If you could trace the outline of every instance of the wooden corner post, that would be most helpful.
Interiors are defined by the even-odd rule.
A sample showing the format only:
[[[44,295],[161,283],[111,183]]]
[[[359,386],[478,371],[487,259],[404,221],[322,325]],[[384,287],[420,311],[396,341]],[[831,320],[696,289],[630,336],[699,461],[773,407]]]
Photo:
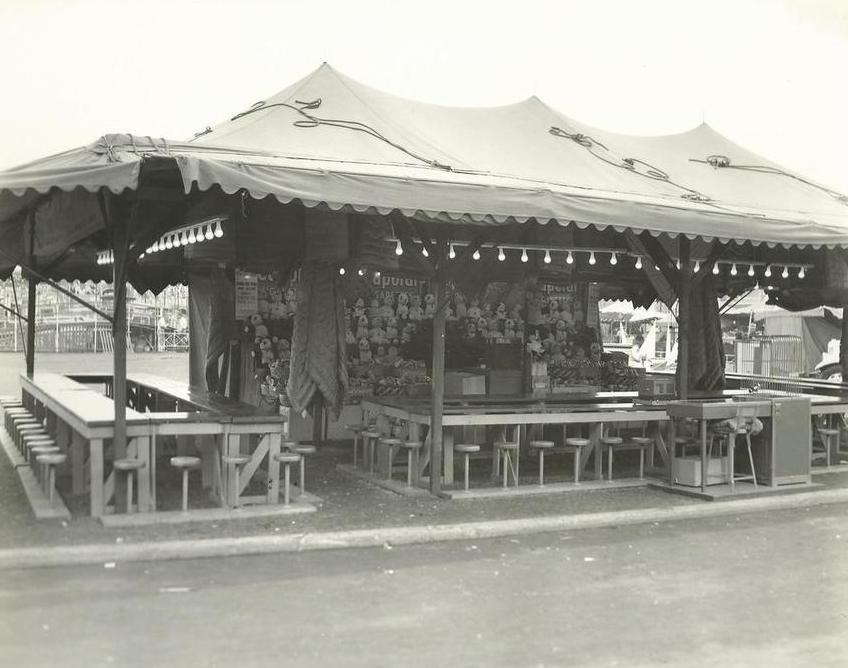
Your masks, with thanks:
[[[680,264],[678,298],[678,347],[677,370],[678,392],[680,399],[685,400],[689,397],[689,333],[691,301],[691,291],[692,287],[690,261],[690,243],[688,238],[681,234],[678,239],[679,258]]]
[[[36,312],[37,308],[37,291],[38,279],[30,272],[26,272],[28,293],[27,306],[27,323],[25,349],[26,375],[31,378],[34,373],[35,341]],[[35,252],[34,248],[35,238],[35,215],[33,211],[28,218],[27,255],[29,267],[35,268]]]
[[[432,399],[430,434],[430,493],[438,496],[441,492],[443,461],[443,407],[445,388],[445,356],[446,304],[447,294],[444,268],[446,245],[440,240],[437,245],[437,258],[435,281],[435,290],[436,308],[433,320]]]

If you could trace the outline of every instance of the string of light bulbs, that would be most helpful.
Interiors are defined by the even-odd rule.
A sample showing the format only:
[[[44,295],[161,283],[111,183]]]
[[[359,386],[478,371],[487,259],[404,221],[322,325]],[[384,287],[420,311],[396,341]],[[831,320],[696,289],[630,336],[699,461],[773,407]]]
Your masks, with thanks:
[[[164,234],[142,253],[138,256],[141,260],[145,255],[168,250],[205,241],[210,241],[224,236],[223,223],[228,218],[224,217],[217,217],[177,228]],[[114,263],[114,252],[110,250],[97,251],[97,265],[106,265]]]

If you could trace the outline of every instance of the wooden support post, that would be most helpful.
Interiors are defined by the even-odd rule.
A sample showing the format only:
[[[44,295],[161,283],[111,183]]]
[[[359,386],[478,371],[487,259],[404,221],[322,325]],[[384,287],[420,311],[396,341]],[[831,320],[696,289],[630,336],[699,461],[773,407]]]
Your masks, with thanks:
[[[445,342],[446,316],[445,301],[447,297],[443,266],[445,251],[445,245],[440,241],[438,245],[438,262],[435,283],[436,312],[433,321],[433,348],[432,371],[433,393],[431,419],[430,442],[430,492],[434,495],[441,494],[441,484],[443,453],[443,406],[445,387]]]
[[[848,382],[848,298],[843,303],[843,311],[840,348],[839,361],[842,371],[843,383]]]
[[[37,300],[37,288],[38,282],[35,276],[31,273],[27,273],[28,292],[27,311],[27,325],[25,351],[26,359],[26,375],[31,378],[34,373],[35,341],[36,312]],[[34,233],[35,219],[34,213],[29,216],[28,221],[29,232],[27,245],[29,265],[34,267],[35,263],[34,241],[35,237]]]
[[[689,333],[691,294],[690,241],[684,235],[680,235],[678,239],[679,259],[681,267],[679,274],[678,303],[678,347],[677,370],[678,392],[681,401],[689,398]]]

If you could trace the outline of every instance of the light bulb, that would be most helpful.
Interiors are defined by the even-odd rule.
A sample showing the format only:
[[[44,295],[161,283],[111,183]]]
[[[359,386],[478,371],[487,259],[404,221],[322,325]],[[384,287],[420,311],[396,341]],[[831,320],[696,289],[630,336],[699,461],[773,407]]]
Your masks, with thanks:
[[[403,248],[400,240],[398,238],[395,250],[395,255],[399,256],[403,255]]]
[[[642,265],[641,256],[637,256],[635,267],[638,271],[642,269]]]
[[[572,251],[569,250],[566,259],[566,263],[570,265],[573,264],[574,260],[573,256]]]
[[[735,263],[733,263],[730,271],[730,275],[732,276],[736,276],[738,273],[737,268]]]
[[[506,257],[503,248],[499,248],[498,257],[497,255],[498,260],[502,262],[505,261]]]
[[[804,279],[805,277],[805,270],[803,266],[802,265],[799,269],[798,276],[799,279]]]
[[[165,247],[168,251],[174,247],[173,244],[171,236],[168,236],[166,239]]]
[[[589,261],[588,261],[590,265],[594,265],[596,264],[596,260],[594,251],[593,250],[590,254]]]
[[[188,237],[187,237],[189,245],[190,244],[195,244],[197,240],[195,235],[195,231],[194,228],[191,228],[188,233]]]
[[[543,260],[545,264],[550,264],[551,262],[551,258],[550,251],[546,249],[545,253],[544,258]]]
[[[211,225],[208,225],[205,232],[205,238],[206,240],[210,240],[214,239],[214,233]]]
[[[189,244],[187,232],[183,230],[180,236],[180,244],[184,246]]]
[[[150,254],[154,252],[153,247],[148,247],[145,252],[148,254]]]
[[[216,220],[213,235],[214,233],[214,237],[219,238],[223,237],[224,234],[220,221],[217,221]]]
[[[143,259],[145,257],[145,253],[143,251],[139,256],[139,260]]]
[[[374,277],[379,278],[380,278],[381,274],[382,273],[378,270],[374,272]]]
[[[346,271],[344,267],[340,267],[339,270],[339,275],[345,275]]]
[[[428,257],[429,257],[429,253],[426,247],[427,246],[422,246],[422,254],[425,258]]]
[[[765,277],[770,277],[772,276],[772,272],[771,265],[767,265],[764,274]]]
[[[676,261],[675,267],[676,265],[676,269],[680,270],[681,266],[680,260],[678,258]]]
[[[747,274],[749,277],[753,277],[755,274],[754,266],[753,265],[749,265],[749,269],[747,273]]]
[[[720,273],[719,264],[716,262],[713,267],[712,272],[713,275],[717,275]]]
[[[526,249],[522,249],[521,262],[523,263],[527,263],[529,259],[527,253]]]
[[[180,247],[181,243],[178,233],[172,235],[172,244],[174,248],[176,248]]]
[[[159,244],[159,240],[155,240],[151,248],[151,252],[158,252],[160,249]]]
[[[365,271],[363,268],[359,268],[357,272],[358,276],[362,277],[363,276],[365,275]]]
[[[479,249],[476,249],[472,255],[473,260],[479,260],[481,256]]]
[[[614,251],[611,255],[610,260],[610,265],[616,266],[617,262],[618,262],[617,257],[615,252]]]
[[[784,266],[783,273],[782,271],[781,277],[785,279],[789,277],[789,275],[788,266]]]
[[[694,269],[694,273],[698,273],[700,269],[700,264],[699,260],[696,260]]]
[[[455,249],[453,244],[451,244],[450,243],[448,257],[451,259],[455,259],[456,255]]]

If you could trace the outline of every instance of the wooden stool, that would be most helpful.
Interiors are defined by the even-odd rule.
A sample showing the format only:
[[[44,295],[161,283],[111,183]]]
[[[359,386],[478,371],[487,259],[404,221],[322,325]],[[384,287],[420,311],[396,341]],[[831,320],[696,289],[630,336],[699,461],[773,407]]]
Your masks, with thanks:
[[[519,448],[518,442],[497,441],[495,446],[499,459],[502,459],[503,473],[503,487],[507,489],[509,473],[511,472],[514,484],[514,486],[518,486],[518,475],[517,460]]]
[[[353,467],[356,468],[357,464],[357,455],[359,439],[362,432],[368,429],[367,425],[359,424],[348,424],[345,428],[353,433],[354,437],[353,444]],[[363,456],[364,458],[364,451]]]
[[[481,448],[479,444],[454,444],[454,453],[460,453],[464,455],[464,487],[465,491],[469,491],[469,477],[470,455],[471,454],[480,452]]]
[[[170,458],[170,465],[176,468],[181,469],[182,473],[182,511],[187,513],[188,507],[188,477],[190,469],[197,469],[201,463],[200,457],[190,456],[176,456]]]
[[[591,440],[584,438],[572,437],[565,440],[566,448],[574,448],[574,458],[573,473],[575,485],[579,483],[581,457],[583,448],[591,446]]]
[[[284,504],[289,506],[290,500],[290,468],[291,464],[298,463],[301,459],[301,455],[297,453],[289,451],[279,453],[273,458],[278,462],[284,465]]]
[[[369,427],[369,429],[362,432],[363,440],[363,468],[367,467],[372,474],[374,473],[375,451],[376,440],[382,437],[382,433],[374,429]]]
[[[32,448],[38,446],[56,446],[55,441],[49,435],[43,434],[28,434],[23,436],[23,455],[27,462],[32,463],[33,459],[30,455]]]
[[[407,452],[407,486],[412,488],[413,474],[413,452],[417,452],[423,445],[423,441],[405,441],[400,444]]]
[[[546,450],[553,449],[555,445],[553,441],[541,440],[534,440],[529,442],[529,447],[532,449],[537,449],[539,457],[539,484],[540,486],[544,485],[544,459]]]
[[[42,468],[46,466],[47,472],[47,491],[50,505],[53,505],[55,489],[55,467],[64,463],[67,458],[66,454],[56,453],[51,453],[41,454],[37,456],[37,462]]]
[[[59,447],[54,445],[39,445],[31,448],[31,452],[37,464],[45,464],[39,461],[39,456],[47,455],[60,454],[61,452]],[[44,466],[39,465],[37,469],[37,476],[39,479],[43,488],[45,483],[44,476]]]
[[[309,444],[302,444],[290,450],[295,453],[301,455],[300,464],[300,475],[299,486],[301,496],[305,491],[305,470],[306,456],[315,454],[317,450],[316,446]]]
[[[603,457],[603,449],[606,449],[608,462],[608,481],[612,479],[612,464],[613,454],[612,450],[614,447],[623,445],[623,438],[616,436],[602,436],[600,439],[600,445],[599,452],[601,457]]]
[[[113,469],[118,472],[125,472],[127,479],[126,490],[127,488],[127,502],[126,506],[128,515],[132,513],[133,481],[134,474],[145,466],[145,462],[135,458],[116,459],[113,463]],[[138,511],[141,512],[140,506]]]
[[[825,466],[830,468],[832,460],[831,457],[833,452],[838,452],[839,448],[839,444],[840,430],[832,428],[816,428],[825,449],[824,453],[825,457]],[[832,439],[835,439],[835,442],[832,446]],[[814,461],[817,457],[813,457]]]
[[[35,434],[48,435],[46,430],[41,424],[26,424],[19,427],[15,435],[15,443],[18,450],[24,453],[23,444],[23,437],[27,434]]]
[[[402,439],[393,437],[380,437],[377,442],[387,448],[387,479],[391,479],[392,475],[392,465],[394,454],[394,448],[402,444]]]
[[[222,463],[226,465],[230,465],[234,466],[234,483],[232,487],[231,499],[230,500],[232,507],[239,507],[239,501],[241,489],[240,484],[240,472],[244,465],[251,461],[251,455],[238,455],[226,456],[222,457]]]

